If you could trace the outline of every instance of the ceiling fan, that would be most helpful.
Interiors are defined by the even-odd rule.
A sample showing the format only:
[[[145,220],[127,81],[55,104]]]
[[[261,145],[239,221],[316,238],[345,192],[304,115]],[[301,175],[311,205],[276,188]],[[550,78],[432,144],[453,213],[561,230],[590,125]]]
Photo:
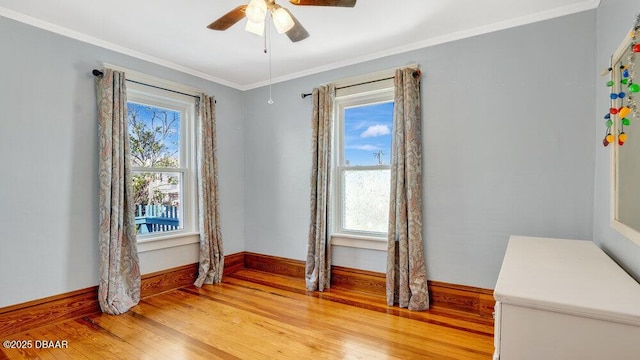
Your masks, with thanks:
[[[291,13],[288,9],[282,7],[274,2],[276,0],[251,0],[248,5],[241,5],[230,11],[209,25],[208,28],[214,30],[224,31],[239,21],[246,16],[248,19],[245,29],[250,32],[262,36],[264,32],[265,24],[265,20],[269,13],[278,32],[286,34],[292,42],[297,42],[306,39],[310,35],[300,23]],[[304,6],[354,7],[357,0],[290,0],[290,4]]]

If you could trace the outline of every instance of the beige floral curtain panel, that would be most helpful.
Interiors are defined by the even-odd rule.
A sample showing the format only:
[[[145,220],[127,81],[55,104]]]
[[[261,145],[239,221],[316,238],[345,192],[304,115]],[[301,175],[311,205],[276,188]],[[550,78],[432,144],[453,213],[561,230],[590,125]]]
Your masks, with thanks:
[[[330,270],[331,266],[329,240],[329,216],[330,184],[332,133],[332,118],[335,88],[332,84],[314,89],[312,93],[313,101],[312,124],[312,165],[310,207],[310,226],[308,242],[308,251],[306,263],[306,288],[311,291],[322,291],[330,287]]]
[[[395,70],[395,97],[391,170],[391,185],[388,242],[388,255],[386,281],[387,302],[389,306],[397,305],[414,310],[425,310],[429,308],[426,270],[423,250],[422,227],[422,177],[421,160],[422,154],[420,91],[420,71],[415,69],[406,68]]]
[[[140,301],[140,275],[132,196],[128,126],[126,102],[127,98],[124,73],[105,68],[102,77],[96,78],[96,88],[98,108],[99,156],[99,281],[98,297],[100,306],[103,312],[114,315],[124,313]]]
[[[219,283],[222,279],[224,264],[223,248],[220,224],[216,150],[215,99],[202,93],[199,100],[199,114],[197,130],[198,134],[197,138],[198,146],[197,152],[198,164],[199,225],[200,231],[199,274],[194,284],[199,287],[205,284]]]

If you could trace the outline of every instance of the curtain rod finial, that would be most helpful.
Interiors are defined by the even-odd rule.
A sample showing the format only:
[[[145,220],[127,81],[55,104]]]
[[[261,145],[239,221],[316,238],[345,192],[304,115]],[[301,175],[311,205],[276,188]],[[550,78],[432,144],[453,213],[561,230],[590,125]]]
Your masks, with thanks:
[[[92,72],[93,75],[97,77],[99,77],[103,76],[103,72],[100,71],[96,69],[93,69]]]

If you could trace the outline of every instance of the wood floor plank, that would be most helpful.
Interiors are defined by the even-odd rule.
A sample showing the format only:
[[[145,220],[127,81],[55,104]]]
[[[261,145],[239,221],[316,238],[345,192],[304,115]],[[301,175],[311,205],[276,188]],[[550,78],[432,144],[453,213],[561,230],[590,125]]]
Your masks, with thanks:
[[[50,330],[42,328],[36,328],[38,329],[29,330],[29,334],[31,334],[35,340],[34,343],[38,357],[45,359],[56,359],[63,360],[74,359],[73,354],[66,349],[50,347],[49,345],[63,344],[61,339],[56,336],[52,336]],[[56,327],[52,324],[52,328]]]
[[[50,325],[11,336],[17,340],[67,340],[69,349],[0,349],[0,359],[221,359],[230,360],[243,359],[442,359],[469,359],[490,360],[493,352],[493,329],[488,319],[439,309],[417,312],[388,307],[380,296],[349,292],[342,289],[332,289],[325,293],[310,293],[305,290],[303,279],[243,269],[227,276],[222,284],[206,285],[201,288],[190,286],[146,298],[129,312],[118,316],[95,314]]]
[[[77,345],[81,345],[80,349],[84,349],[83,354],[88,357],[94,358],[99,357],[103,359],[119,359],[132,358],[139,359],[150,358],[147,352],[136,348],[114,334],[98,326],[88,317],[77,319],[73,321],[76,323],[70,323],[66,330],[70,337],[70,342]]]
[[[36,340],[30,332],[25,332],[18,335],[12,335],[2,339],[3,341],[7,340],[11,341],[10,347],[6,347],[3,342],[3,347],[0,353],[0,359],[19,359],[23,358],[30,359],[37,358],[39,355],[37,349],[34,349],[33,344],[35,340]],[[17,346],[15,345],[14,341],[19,341],[21,345]],[[40,357],[43,358],[46,356],[46,352]],[[29,344],[32,344],[30,347]]]
[[[228,346],[232,344],[219,344],[215,342],[207,343],[209,342],[199,340],[198,335],[205,336],[210,332],[206,329],[198,329],[188,324],[186,325],[177,318],[172,317],[168,314],[159,314],[160,318],[153,319],[153,316],[148,316],[143,307],[137,307],[132,314],[137,320],[154,328],[160,333],[164,333],[166,338],[172,341],[179,342],[184,349],[190,353],[194,353],[199,357],[210,359],[239,359],[234,355],[226,352]]]
[[[386,300],[381,300],[377,301],[369,299],[360,299],[361,295],[357,295],[349,301],[344,301],[320,294],[316,294],[318,297],[352,305],[352,302],[358,302],[359,307],[365,308],[399,316],[433,323],[451,327],[463,329],[467,331],[471,331],[489,336],[493,336],[493,324],[485,319],[480,317],[461,314],[459,312],[448,310],[431,310],[427,312],[416,312],[398,308],[389,308],[386,304]],[[283,294],[290,293],[287,290],[275,289],[267,285],[253,283],[236,277],[227,278],[227,283],[238,285],[249,288],[253,288]],[[340,294],[336,296],[344,297],[345,295]]]
[[[58,349],[54,353],[61,358],[64,356],[68,356],[69,359],[89,359],[86,355],[79,351],[78,347],[74,346],[70,341],[65,328],[69,326],[69,324],[63,323],[55,324],[40,329],[42,332],[43,338],[54,341],[67,341],[67,347]]]
[[[241,358],[259,358],[260,351],[243,347],[243,342],[237,339],[241,334],[225,329],[222,320],[224,316],[221,312],[216,320],[210,319],[202,320],[203,315],[189,309],[188,307],[184,310],[182,305],[168,299],[169,292],[160,297],[154,297],[146,299],[132,310],[137,318],[167,332],[183,341],[191,346],[200,350],[202,355],[209,357],[234,359]],[[237,337],[228,339],[228,334]]]
[[[394,314],[399,316],[418,319],[426,315],[426,318],[435,314],[442,314],[450,318],[458,318],[466,322],[471,322],[483,325],[488,331],[487,333],[493,334],[493,320],[486,317],[445,308],[432,308],[427,312],[416,312],[394,307],[391,308],[387,306],[385,296],[351,291],[345,291],[338,287],[332,288],[322,292],[309,293],[305,289],[304,279],[292,278],[275,274],[271,274],[254,270],[244,269],[232,274],[232,276],[227,278],[231,283],[235,280],[244,280],[249,283],[264,285],[269,287],[297,293],[311,295],[326,299],[351,305]]]
[[[167,313],[181,319],[197,312],[197,317],[191,316],[190,329],[184,331],[197,331],[193,336],[203,341],[208,341],[215,339],[229,347],[228,351],[233,353],[238,351],[247,344],[261,344],[259,349],[247,349],[251,352],[237,355],[249,355],[255,358],[271,358],[283,356],[283,350],[280,343],[284,340],[292,345],[287,347],[286,351],[307,350],[294,339],[285,339],[291,334],[276,325],[271,327],[268,319],[250,312],[235,309],[225,304],[206,302],[193,296],[185,296],[178,292],[172,292],[161,298],[154,298],[144,301],[164,309],[171,309]],[[305,353],[299,358],[310,359],[315,356]],[[202,334],[204,328],[209,334]],[[271,346],[275,342],[278,346]]]
[[[333,323],[345,324],[342,335],[350,333],[351,328],[357,329],[370,326],[373,322],[377,326],[369,329],[368,334],[357,334],[361,341],[365,341],[372,345],[378,344],[380,339],[373,335],[386,337],[387,346],[396,346],[403,351],[410,351],[414,345],[418,348],[424,348],[424,342],[429,343],[429,348],[442,359],[447,358],[445,354],[460,352],[466,354],[470,352],[457,344],[471,342],[471,338],[466,332],[460,331],[456,336],[440,337],[444,339],[450,339],[449,343],[431,338],[420,339],[419,332],[426,331],[433,335],[444,334],[440,327],[422,322],[416,322],[404,321],[404,326],[398,329],[399,317],[385,315],[374,312],[368,312],[364,314],[348,311],[353,308],[333,303],[325,303],[316,306],[307,304],[311,311],[313,327],[317,328],[324,325],[327,331],[334,329]],[[295,309],[299,301],[281,296],[269,298],[270,294],[262,293],[267,297],[260,302],[268,306],[275,306],[275,311],[283,311],[277,309],[288,309],[291,314],[304,314],[304,309]],[[307,319],[301,319],[290,315],[287,321],[294,323],[303,320],[295,325],[301,329],[311,322]],[[217,287],[205,287],[201,292],[209,291],[214,293]],[[255,307],[259,304],[244,304],[239,303],[238,306]],[[405,341],[408,338],[416,338],[418,342]],[[412,323],[418,327],[413,328],[405,326]],[[451,336],[451,330],[445,333]],[[289,316],[284,313],[278,316]],[[220,297],[217,301],[223,301]],[[393,323],[385,323],[389,320]],[[222,291],[227,295],[230,293]]]
[[[243,309],[229,302],[222,302],[207,296],[194,297],[192,292],[171,294],[179,301],[189,302],[191,308],[185,308],[185,311],[201,312],[205,315],[204,319],[209,316],[215,316],[217,321],[228,322],[215,314],[230,312],[234,315],[233,322],[238,331],[245,334],[244,339],[248,342],[261,342],[264,351],[271,351],[265,354],[271,358],[275,356],[282,357],[289,353],[298,358],[340,358],[339,347],[331,343],[331,336],[326,336],[326,333],[321,333],[319,327],[311,331],[307,327],[296,325],[291,317],[281,318],[270,316],[264,312],[257,316],[255,311]],[[207,310],[217,307],[216,313],[208,314]],[[289,344],[286,349],[281,346],[283,342]],[[246,334],[254,334],[249,336]]]
[[[159,331],[154,327],[143,321],[141,321],[129,313],[118,316],[112,316],[104,314],[91,316],[93,322],[99,325],[99,326],[121,338],[132,345],[144,351],[149,354],[151,359],[169,358],[174,359],[182,358],[187,354],[189,359],[206,359],[207,357],[201,356],[196,352],[190,350],[188,346],[178,339],[174,337],[168,337],[166,333]]]

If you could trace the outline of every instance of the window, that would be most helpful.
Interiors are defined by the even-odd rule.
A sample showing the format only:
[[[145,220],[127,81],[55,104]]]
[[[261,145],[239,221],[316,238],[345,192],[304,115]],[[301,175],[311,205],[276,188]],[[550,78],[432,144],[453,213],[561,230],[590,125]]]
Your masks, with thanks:
[[[135,207],[135,220],[139,243],[157,240],[163,238],[181,236],[196,231],[195,142],[194,128],[195,116],[195,98],[129,81],[127,85],[127,100],[128,122],[132,168],[132,185]]]
[[[384,82],[369,86],[359,86],[336,94],[335,141],[335,151],[333,180],[335,185],[333,208],[332,244],[362,247],[347,243],[349,239],[382,241],[386,241],[388,224],[390,181],[390,167],[392,143],[393,109],[393,83]]]

